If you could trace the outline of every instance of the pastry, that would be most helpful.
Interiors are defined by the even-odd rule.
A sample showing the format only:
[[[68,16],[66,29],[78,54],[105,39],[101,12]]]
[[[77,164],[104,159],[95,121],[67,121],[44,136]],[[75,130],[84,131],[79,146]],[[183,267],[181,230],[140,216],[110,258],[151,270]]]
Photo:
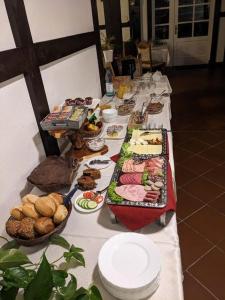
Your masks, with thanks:
[[[78,185],[81,190],[90,190],[94,188],[95,188],[96,184],[93,178],[89,176],[81,176],[81,177],[77,179]]]
[[[56,210],[56,205],[53,199],[47,196],[42,196],[44,197],[40,197],[35,203],[35,207],[38,212],[39,213],[43,216],[48,217],[52,217],[54,214]]]
[[[54,222],[57,224],[61,223],[67,216],[68,215],[68,211],[66,207],[63,205],[59,205],[54,215]]]
[[[99,170],[94,168],[87,168],[89,169],[85,169],[83,172],[84,177],[85,176],[89,176],[93,178],[93,179],[97,179],[101,178],[101,174]]]
[[[20,236],[26,239],[34,239],[35,237],[34,225],[35,221],[34,219],[27,217],[24,218],[24,219],[20,221],[20,226],[18,232],[19,236]]]
[[[35,219],[39,218],[40,216],[39,214],[35,208],[34,204],[30,203],[25,203],[22,207],[22,211],[25,216],[28,217]]]
[[[19,227],[20,229],[20,224],[21,222],[17,220],[13,219],[9,219],[6,223],[6,231],[9,235],[16,236],[18,235]]]
[[[42,217],[38,219],[35,222],[34,227],[37,233],[42,234],[40,235],[46,234],[52,231],[53,229],[54,231],[55,226],[51,218],[46,217]]]
[[[58,205],[63,204],[63,196],[61,194],[57,193],[52,193],[47,196],[50,198],[52,198],[55,203],[56,207],[58,207]]]
[[[17,206],[19,207],[15,207],[11,210],[10,215],[15,218],[15,219],[19,221],[23,219],[25,216],[22,211],[22,206]]]
[[[30,203],[34,204],[39,197],[35,195],[31,194],[29,194],[25,195],[22,199],[22,203],[24,204],[26,203]]]

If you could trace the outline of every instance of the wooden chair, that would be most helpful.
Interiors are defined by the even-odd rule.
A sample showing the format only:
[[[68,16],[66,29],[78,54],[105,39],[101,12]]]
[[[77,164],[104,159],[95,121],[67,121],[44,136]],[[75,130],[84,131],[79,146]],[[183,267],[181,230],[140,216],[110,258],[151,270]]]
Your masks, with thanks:
[[[160,70],[165,71],[165,69],[166,63],[164,62],[153,61],[152,58],[152,46],[150,41],[146,42],[147,41],[141,41],[137,46],[138,50],[138,54],[141,64],[141,68],[144,69],[150,70],[151,72],[156,70]]]

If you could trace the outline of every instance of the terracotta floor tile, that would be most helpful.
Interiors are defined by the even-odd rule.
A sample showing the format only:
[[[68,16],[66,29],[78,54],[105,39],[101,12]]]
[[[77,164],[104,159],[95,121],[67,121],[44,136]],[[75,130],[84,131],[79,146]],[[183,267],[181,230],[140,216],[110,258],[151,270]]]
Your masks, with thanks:
[[[220,164],[224,162],[225,160],[225,151],[224,151],[220,148],[219,147],[219,146],[215,147],[211,147],[211,148],[204,150],[206,151],[201,152],[201,156],[218,164]]]
[[[207,252],[214,245],[202,237],[183,222],[179,224],[178,225],[178,231],[180,243],[182,264],[184,270],[186,269],[193,263],[201,256]]]
[[[178,187],[183,185],[189,182],[189,181],[194,179],[195,177],[196,179],[196,175],[192,172],[186,169],[180,165],[177,165],[176,167],[175,174],[176,182]]]
[[[196,137],[203,142],[212,146],[221,142],[225,137],[224,137],[220,135],[215,134],[215,132],[209,131],[198,131],[200,132],[196,132]]]
[[[209,145],[199,140],[199,139],[194,138],[180,145],[180,147],[186,150],[191,152],[196,153],[200,152],[208,148],[209,146]]]
[[[192,196],[184,191],[180,189],[178,189],[177,194],[177,210],[176,208],[177,215],[181,220],[188,216],[194,212],[198,209],[202,207],[205,203]]]
[[[208,289],[220,299],[225,299],[225,254],[224,254],[217,249],[214,249],[211,251],[198,262],[193,266],[190,268],[189,272],[195,276],[203,285],[207,286]]]
[[[207,178],[213,182],[219,185],[225,189],[225,165],[221,166],[219,166],[210,171],[203,175],[203,177]]]
[[[184,292],[184,300],[214,300],[217,299],[213,296],[202,286],[190,275],[186,272],[184,274],[184,280],[183,284]]]
[[[220,214],[214,209],[206,206],[186,219],[185,222],[188,224],[209,240],[214,243],[218,243],[224,239],[225,237],[225,216],[224,216]]]
[[[205,178],[203,177],[199,177],[194,180],[183,187],[184,190],[188,192],[197,197],[204,202],[208,202],[211,201],[224,192],[224,189],[217,185],[211,182]]]
[[[195,155],[188,158],[182,162],[182,165],[189,170],[197,174],[198,175],[200,175],[217,166],[217,164],[202,157],[201,158],[201,154],[197,155]]]
[[[225,239],[219,243],[218,246],[218,247],[224,251],[225,254]]]
[[[211,206],[217,210],[225,215],[225,193],[223,194],[214,200],[208,203]]]
[[[193,155],[191,152],[187,151],[186,150],[179,147],[175,145],[174,144],[173,149],[174,159],[176,163],[180,163],[189,157]]]

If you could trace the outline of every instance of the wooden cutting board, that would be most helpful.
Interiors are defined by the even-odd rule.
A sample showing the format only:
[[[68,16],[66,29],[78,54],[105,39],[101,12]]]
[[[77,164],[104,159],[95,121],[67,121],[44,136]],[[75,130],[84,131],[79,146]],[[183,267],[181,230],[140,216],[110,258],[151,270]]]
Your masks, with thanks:
[[[78,159],[80,161],[91,158],[97,156],[106,154],[108,151],[108,146],[106,145],[99,151],[94,152],[87,148],[86,144],[82,149],[73,149],[73,146],[65,155],[66,157],[70,157]]]

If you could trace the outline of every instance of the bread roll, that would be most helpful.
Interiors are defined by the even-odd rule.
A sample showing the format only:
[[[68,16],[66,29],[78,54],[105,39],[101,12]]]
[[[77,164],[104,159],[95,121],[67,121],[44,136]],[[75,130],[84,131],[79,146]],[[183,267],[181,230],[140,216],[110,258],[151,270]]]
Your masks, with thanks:
[[[46,217],[42,217],[38,219],[35,222],[34,227],[37,232],[42,235],[45,234],[46,234],[52,231],[55,227],[55,226],[51,218]]]
[[[54,200],[51,198],[47,196],[42,196],[44,197],[39,197],[39,199],[35,202],[35,206],[36,210],[40,213],[40,215],[47,217],[51,217],[55,214],[56,210],[56,206]]]
[[[34,204],[29,203],[25,203],[22,207],[22,211],[25,216],[28,217],[35,219],[39,218],[40,216],[38,212],[36,210]]]
[[[22,206],[17,206],[19,207],[15,207],[11,210],[10,215],[15,218],[15,219],[20,221],[21,220],[25,217],[25,216],[22,211]]]
[[[68,211],[66,207],[63,205],[59,205],[54,215],[54,223],[58,224],[62,222],[67,216],[68,215]]]
[[[47,196],[51,198],[54,200],[54,201],[56,205],[57,208],[60,204],[63,204],[63,196],[60,194],[56,193],[52,193]]]
[[[18,231],[18,234],[22,237],[26,239],[34,239],[35,237],[34,225],[35,221],[34,219],[27,217],[24,218],[24,219],[20,221],[20,227]]]
[[[22,202],[23,204],[28,203],[36,204],[35,203],[36,201],[39,197],[35,195],[32,194],[28,194],[26,195],[22,198]]]
[[[18,235],[18,230],[19,232],[21,222],[14,219],[9,219],[6,223],[6,230],[9,235],[16,236]]]

